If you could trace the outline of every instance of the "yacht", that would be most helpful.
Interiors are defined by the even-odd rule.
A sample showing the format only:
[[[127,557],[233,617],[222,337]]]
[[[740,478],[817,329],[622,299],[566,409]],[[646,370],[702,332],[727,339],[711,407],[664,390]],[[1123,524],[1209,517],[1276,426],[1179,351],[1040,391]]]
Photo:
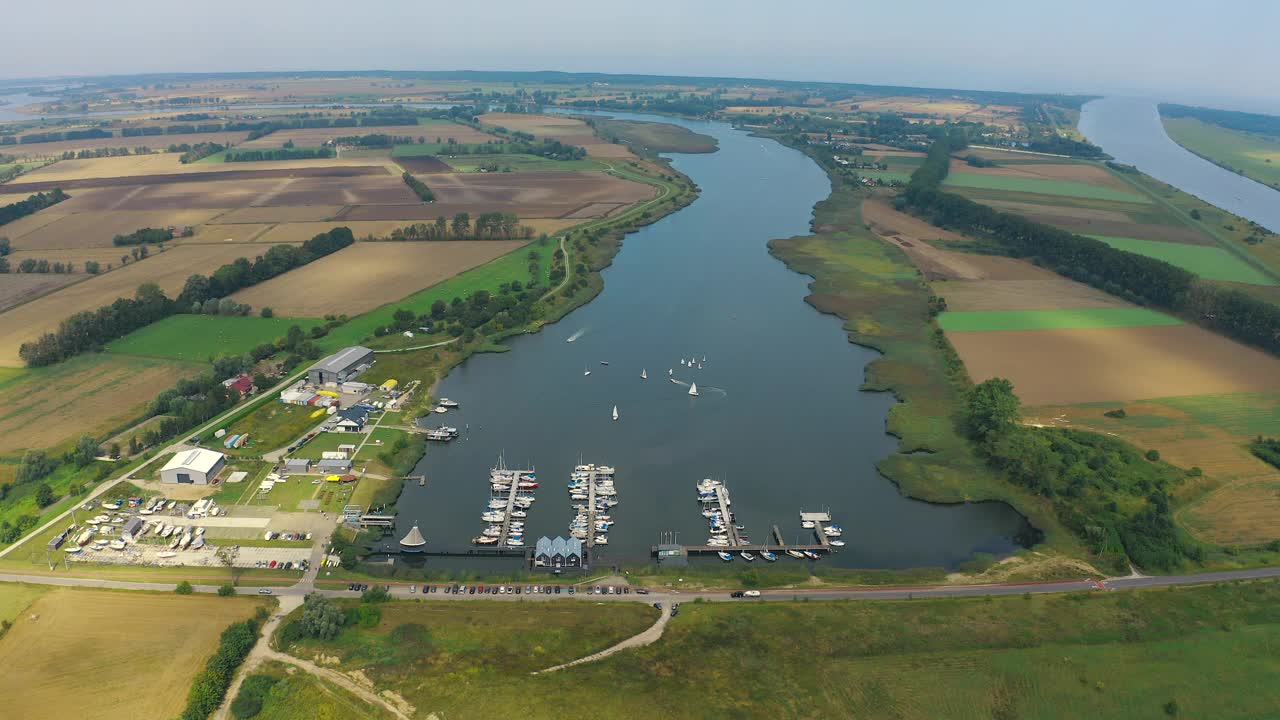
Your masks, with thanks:
[[[459,403],[450,399],[446,398],[441,398],[439,402],[440,406],[451,409],[459,407]]]
[[[472,543],[479,545],[489,545],[496,544],[498,541],[497,537],[481,535],[472,539]]]
[[[815,561],[820,559],[821,556],[817,552],[807,551],[803,551],[803,554],[807,559]]]
[[[592,372],[588,369],[584,367],[584,376],[589,376],[591,373]]]
[[[727,552],[722,551],[718,551],[717,554],[720,559],[725,562],[733,562],[733,556]]]
[[[750,562],[754,560],[755,556],[751,552],[747,551],[741,551],[740,555],[744,561]]]
[[[777,555],[774,553],[765,549],[759,550],[759,553],[762,558],[769,562],[775,562],[777,559]]]
[[[606,535],[596,535],[594,538],[594,544],[601,545],[608,545],[608,539]]]
[[[640,377],[643,379],[647,379],[647,370],[642,368],[642,372]]]
[[[829,541],[829,545],[833,547],[843,547],[847,544],[842,540],[837,539]]]
[[[805,559],[805,554],[799,551],[793,550],[785,550],[786,554],[791,557],[798,559]]]

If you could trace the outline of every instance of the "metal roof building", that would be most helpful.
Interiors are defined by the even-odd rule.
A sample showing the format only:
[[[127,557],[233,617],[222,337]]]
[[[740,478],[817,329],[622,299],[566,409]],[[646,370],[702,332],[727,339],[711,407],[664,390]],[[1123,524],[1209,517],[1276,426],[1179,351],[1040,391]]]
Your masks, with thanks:
[[[535,563],[540,566],[555,568],[575,568],[582,567],[583,561],[582,542],[577,538],[566,539],[558,536],[554,539],[544,536],[536,542],[534,559]]]
[[[371,349],[361,346],[350,346],[323,359],[311,367],[308,371],[308,379],[311,384],[319,386],[330,384],[340,384],[355,377],[372,365],[374,361],[374,354]]]
[[[160,471],[162,482],[196,484],[206,484],[218,474],[225,465],[226,455],[215,451],[197,448],[192,450],[178,452]]]

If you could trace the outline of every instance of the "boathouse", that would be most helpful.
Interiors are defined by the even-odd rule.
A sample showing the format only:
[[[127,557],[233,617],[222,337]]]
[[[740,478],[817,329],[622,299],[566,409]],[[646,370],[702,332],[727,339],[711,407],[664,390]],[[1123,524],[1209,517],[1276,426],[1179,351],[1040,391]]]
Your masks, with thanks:
[[[534,562],[538,566],[558,569],[563,568],[581,568],[583,564],[583,553],[582,542],[577,538],[566,539],[558,536],[554,539],[544,536],[536,542]]]

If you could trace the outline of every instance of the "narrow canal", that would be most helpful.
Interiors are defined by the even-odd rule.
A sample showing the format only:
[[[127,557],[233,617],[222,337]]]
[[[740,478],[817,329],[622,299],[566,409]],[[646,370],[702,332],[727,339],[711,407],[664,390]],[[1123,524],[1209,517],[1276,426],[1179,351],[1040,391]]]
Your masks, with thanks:
[[[710,476],[727,482],[738,518],[755,542],[766,541],[771,525],[779,524],[788,542],[812,541],[800,528],[798,512],[828,508],[845,530],[846,548],[826,562],[847,567],[955,566],[976,551],[1007,553],[1026,524],[1010,507],[998,503],[940,506],[906,499],[874,469],[877,461],[895,450],[895,441],[883,431],[892,396],[858,391],[865,365],[875,353],[849,344],[837,318],[821,315],[803,301],[808,280],[767,254],[767,240],[807,233],[813,204],[829,195],[829,180],[805,155],[719,123],[609,113],[617,117],[672,122],[717,138],[721,149],[710,155],[674,155],[674,165],[702,187],[696,203],[626,238],[599,297],[541,333],[512,339],[510,353],[476,355],[443,379],[438,394],[462,402],[461,409],[442,417],[467,432],[450,446],[432,446],[416,470],[429,478],[425,489],[409,483],[400,501],[397,538],[418,522],[430,546],[463,546],[483,529],[481,514],[488,499],[488,472],[501,455],[511,468],[536,468],[541,487],[527,519],[526,542],[566,533],[573,514],[566,489],[569,473],[579,461],[616,466],[618,499],[606,554],[615,562],[643,561],[662,531],[676,531],[684,544],[704,544],[708,531],[695,500],[695,483]],[[454,566],[457,561],[431,560],[437,566]],[[687,393],[692,381],[700,391],[696,398]]]

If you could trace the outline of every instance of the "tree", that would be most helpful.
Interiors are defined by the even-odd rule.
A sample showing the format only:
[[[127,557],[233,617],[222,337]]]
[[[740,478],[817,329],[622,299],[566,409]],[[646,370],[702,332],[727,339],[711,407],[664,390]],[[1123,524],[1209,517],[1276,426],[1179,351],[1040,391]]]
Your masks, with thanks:
[[[89,274],[99,274],[101,271],[101,267],[99,261],[87,260],[85,263],[85,271]]]
[[[992,378],[972,388],[966,397],[965,412],[969,431],[975,438],[984,439],[993,434],[997,434],[1016,424],[1020,418],[1020,407],[1011,382],[1003,378]]]
[[[193,593],[194,589],[190,582],[186,580],[182,580],[176,585],[175,592],[180,595],[189,595]]]
[[[0,236],[0,256],[6,256],[10,254],[11,250],[11,242],[9,238],[5,236]]]
[[[16,474],[16,482],[21,483],[32,482],[42,479],[52,472],[57,463],[41,450],[32,449],[26,451]]]
[[[236,590],[234,585],[230,583],[227,583],[220,586],[217,592],[218,595],[222,597],[228,597],[236,595]]]
[[[302,630],[308,636],[323,640],[329,640],[336,636],[341,629],[345,619],[343,611],[324,596],[312,591],[304,598],[304,608],[301,620]]]
[[[274,317],[274,310],[270,307],[263,307],[260,311],[260,316],[263,318],[270,318]]]
[[[1189,214],[1191,218],[1198,221],[1201,220],[1201,215],[1198,209],[1192,209]]]
[[[234,586],[238,581],[240,572],[236,565],[236,561],[239,550],[238,546],[225,545],[219,547],[215,554],[218,562],[228,569],[231,577],[231,585]]]
[[[391,600],[391,595],[384,585],[375,585],[366,590],[362,594],[361,601],[365,603],[381,603]]]
[[[83,467],[93,462],[94,458],[100,454],[99,445],[95,438],[89,435],[85,434],[78,439],[72,454],[72,459],[78,466]]]
[[[37,489],[35,496],[35,501],[39,508],[44,508],[54,503],[56,499],[52,489],[47,483],[42,483]]]

